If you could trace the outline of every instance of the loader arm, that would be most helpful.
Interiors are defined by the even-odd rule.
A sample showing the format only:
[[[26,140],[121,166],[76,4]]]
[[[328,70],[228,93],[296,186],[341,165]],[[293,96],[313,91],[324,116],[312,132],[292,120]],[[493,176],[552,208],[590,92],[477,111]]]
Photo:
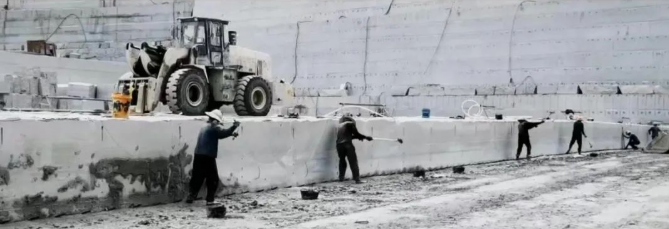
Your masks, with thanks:
[[[183,64],[188,63],[190,55],[189,49],[181,48],[169,48],[165,54],[163,62],[156,78],[156,85],[153,89],[153,93],[154,99],[149,107],[152,112],[157,106],[159,102],[164,102],[164,92],[166,85],[166,80],[172,72],[176,71],[177,68]]]

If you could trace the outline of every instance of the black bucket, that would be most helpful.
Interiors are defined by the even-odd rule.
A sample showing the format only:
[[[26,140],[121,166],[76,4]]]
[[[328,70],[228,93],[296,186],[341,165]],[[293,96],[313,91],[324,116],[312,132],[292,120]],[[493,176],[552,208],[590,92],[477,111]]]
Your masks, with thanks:
[[[225,218],[227,211],[225,206],[221,204],[218,205],[210,206],[207,207],[207,217],[210,218]]]
[[[463,174],[465,171],[465,167],[463,166],[457,166],[453,167],[453,173],[459,174]]]
[[[501,114],[495,114],[495,119],[498,120],[503,120],[503,115]]]
[[[318,191],[312,190],[301,190],[301,196],[303,200],[314,200],[318,199],[319,193]]]

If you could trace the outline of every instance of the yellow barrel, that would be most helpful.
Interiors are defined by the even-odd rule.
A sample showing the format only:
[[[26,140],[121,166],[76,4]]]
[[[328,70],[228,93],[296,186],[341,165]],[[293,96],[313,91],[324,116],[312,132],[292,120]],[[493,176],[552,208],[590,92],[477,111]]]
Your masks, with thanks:
[[[129,115],[128,113],[130,105],[131,97],[130,95],[125,95],[121,93],[113,93],[112,96],[113,106],[113,110],[112,114],[114,118],[120,118],[127,119]]]

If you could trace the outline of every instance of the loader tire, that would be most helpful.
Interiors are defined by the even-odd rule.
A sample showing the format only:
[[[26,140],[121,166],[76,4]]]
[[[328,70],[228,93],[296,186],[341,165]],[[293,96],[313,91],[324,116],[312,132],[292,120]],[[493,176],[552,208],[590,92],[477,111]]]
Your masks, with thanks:
[[[262,77],[250,75],[252,76],[246,76],[238,80],[236,88],[236,93],[234,101],[234,108],[236,113],[240,116],[265,116],[269,113],[272,103],[272,92],[269,83]]]
[[[165,94],[167,104],[172,112],[176,114],[183,113],[181,114],[191,116],[198,115],[204,115],[204,114],[209,106],[210,98],[210,90],[203,73],[201,70],[191,69],[180,69],[172,73],[167,83]]]

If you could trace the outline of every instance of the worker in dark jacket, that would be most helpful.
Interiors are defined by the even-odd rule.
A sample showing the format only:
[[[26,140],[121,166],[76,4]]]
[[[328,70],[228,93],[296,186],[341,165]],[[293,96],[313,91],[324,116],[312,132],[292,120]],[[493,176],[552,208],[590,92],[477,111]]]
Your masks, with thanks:
[[[348,158],[353,178],[357,184],[362,183],[360,179],[357,157],[354,146],[352,142],[353,139],[357,139],[361,141],[365,140],[372,141],[374,138],[363,135],[358,132],[354,119],[345,115],[339,121],[337,133],[336,147],[339,158],[339,180],[344,181],[347,164],[345,159]]]
[[[186,202],[191,203],[195,200],[204,181],[206,180],[207,191],[206,200],[206,205],[213,205],[215,196],[219,183],[219,179],[216,161],[218,150],[218,141],[231,136],[236,137],[239,135],[233,131],[241,124],[235,120],[231,128],[226,129],[221,126],[223,118],[223,116],[220,110],[215,110],[211,112],[205,112],[208,117],[207,125],[200,130],[195,149],[194,156],[192,174],[190,182],[190,192],[187,198]]]
[[[626,131],[626,132],[623,136],[624,138],[628,138],[629,139],[628,143],[625,147],[624,149],[628,149],[630,146],[634,149],[636,150],[640,148],[636,147],[641,143],[639,139],[636,135],[631,133],[631,131]]]
[[[657,137],[658,137],[661,131],[661,130],[658,126],[658,124],[654,124],[653,127],[652,127],[648,130],[648,134],[651,135],[651,140],[653,140]]]
[[[518,145],[516,157],[516,160],[518,160],[522,151],[522,146],[525,145],[527,149],[527,160],[531,159],[531,145],[530,141],[529,130],[538,126],[539,125],[544,123],[543,119],[541,122],[537,123],[528,122],[528,121],[524,119],[521,119],[517,121],[519,122],[518,128],[519,132],[518,137]]]
[[[573,128],[572,137],[567,151],[566,154],[569,154],[572,147],[574,143],[578,143],[578,154],[581,154],[582,144],[582,137],[588,138],[584,131],[584,125],[582,121],[582,118],[578,118],[578,120],[574,123]]]

